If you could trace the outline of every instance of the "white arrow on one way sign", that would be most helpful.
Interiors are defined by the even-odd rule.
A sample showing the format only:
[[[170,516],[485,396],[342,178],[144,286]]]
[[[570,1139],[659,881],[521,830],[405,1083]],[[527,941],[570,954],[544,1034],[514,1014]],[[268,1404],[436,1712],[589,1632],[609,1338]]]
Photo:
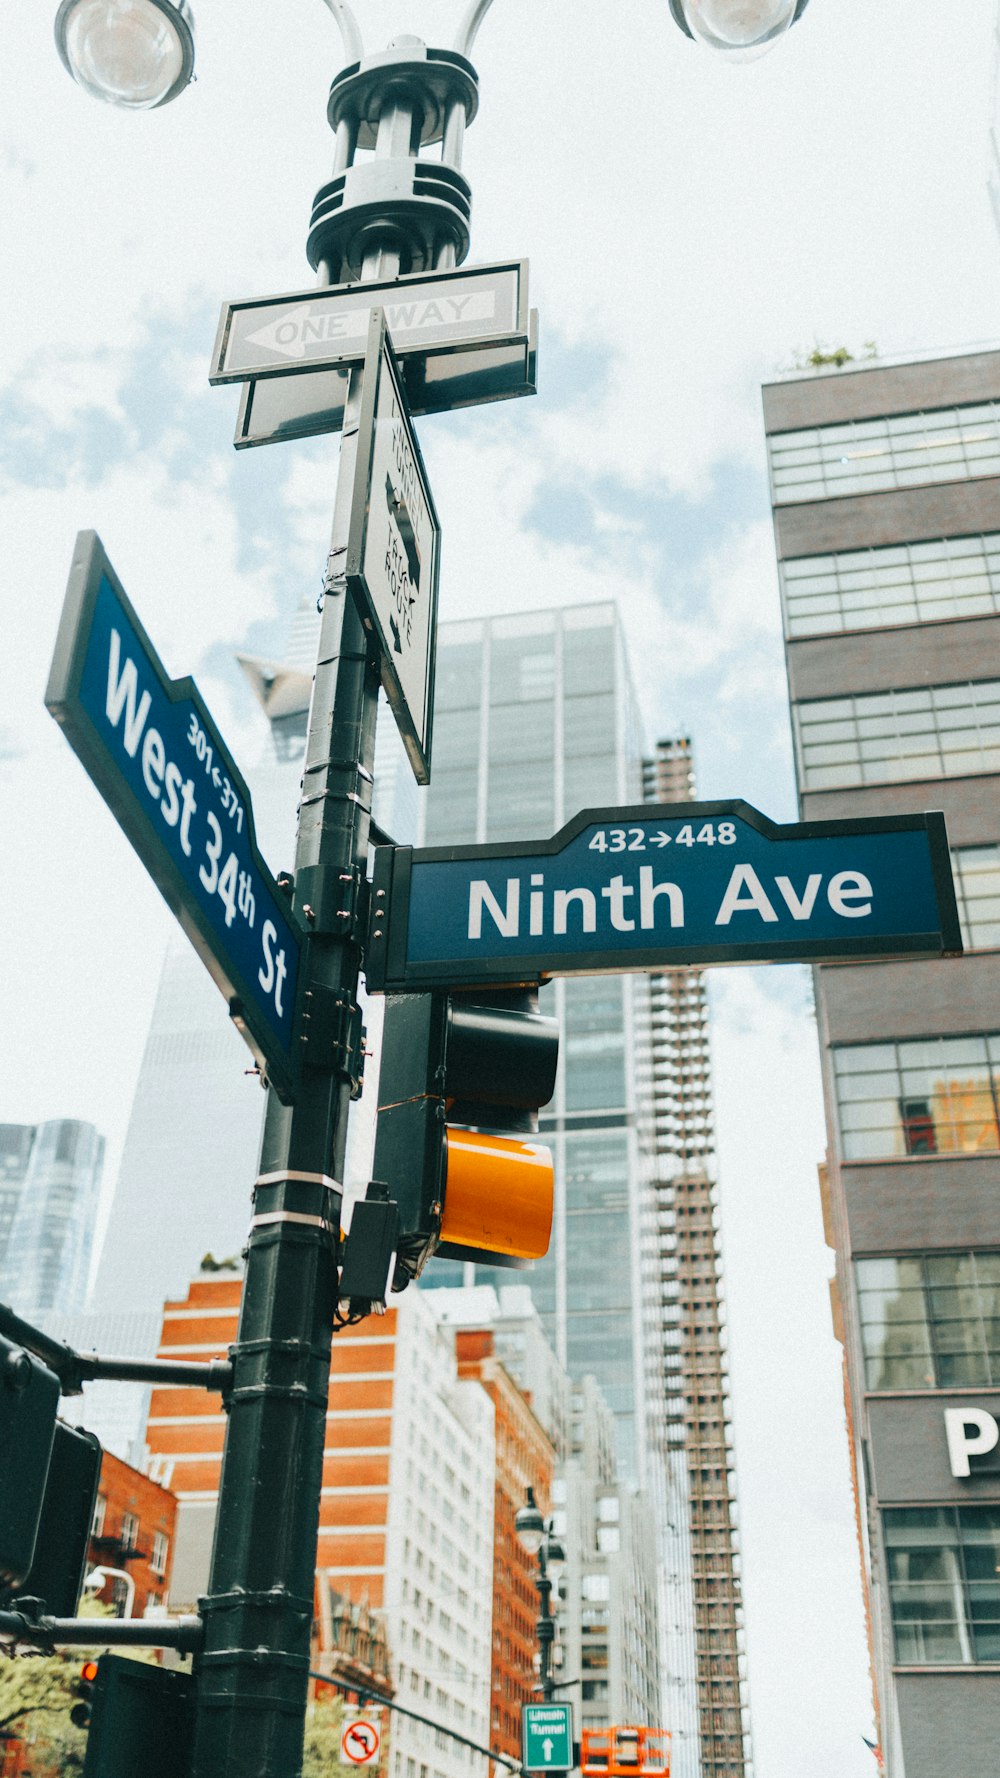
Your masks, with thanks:
[[[333,343],[365,339],[371,315],[371,306],[332,309],[329,305],[296,304],[245,337],[245,341],[292,360],[326,352]],[[402,345],[411,336],[461,323],[493,321],[496,303],[494,291],[482,290],[418,301],[401,301],[384,305],[387,321],[393,341]]]

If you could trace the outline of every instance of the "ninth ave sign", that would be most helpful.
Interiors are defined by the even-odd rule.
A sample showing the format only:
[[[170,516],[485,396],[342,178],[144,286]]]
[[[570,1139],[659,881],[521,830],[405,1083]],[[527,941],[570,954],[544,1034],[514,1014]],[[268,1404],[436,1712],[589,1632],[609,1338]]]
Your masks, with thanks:
[[[778,826],[743,801],[585,810],[551,840],[469,848],[380,848],[376,853],[372,925],[367,956],[369,988],[392,991],[447,985],[531,982],[560,974],[613,973],[700,964],[959,954],[962,948],[944,822],[940,813]]]

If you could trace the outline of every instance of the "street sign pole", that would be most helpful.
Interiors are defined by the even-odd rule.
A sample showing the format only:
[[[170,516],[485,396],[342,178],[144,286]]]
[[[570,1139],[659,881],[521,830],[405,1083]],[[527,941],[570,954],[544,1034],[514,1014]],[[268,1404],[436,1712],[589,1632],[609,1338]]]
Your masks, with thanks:
[[[196,1731],[192,1778],[293,1778],[301,1765],[332,1336],[337,1306],[337,1253],[348,1102],[359,1068],[360,1029],[356,1010],[360,955],[355,919],[367,852],[379,673],[354,602],[335,570],[346,544],[363,373],[353,371],[348,395],[328,575],[308,732],[296,858],[295,904],[311,929],[302,1083],[293,1108],[269,1093],[253,1209],[219,1496],[218,1515],[208,1595],[201,1603],[206,1635],[198,1666]]]

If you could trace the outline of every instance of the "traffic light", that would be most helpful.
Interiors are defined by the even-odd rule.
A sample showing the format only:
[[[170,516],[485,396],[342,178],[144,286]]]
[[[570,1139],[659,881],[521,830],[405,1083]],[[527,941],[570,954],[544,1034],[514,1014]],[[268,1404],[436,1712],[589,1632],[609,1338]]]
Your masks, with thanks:
[[[59,1379],[37,1357],[0,1335],[0,1449],[4,1460],[0,1468],[0,1593],[20,1587],[31,1568],[53,1442],[60,1391]]]
[[[94,1433],[56,1421],[32,1564],[16,1593],[41,1599],[48,1614],[58,1617],[73,1617],[78,1609],[102,1460],[102,1449]]]
[[[71,1713],[74,1721],[89,1728],[82,1778],[180,1778],[190,1772],[195,1708],[195,1678],[190,1672],[162,1667],[142,1660],[104,1653],[99,1661],[87,1661],[75,1688],[83,1697],[93,1691],[92,1702],[80,1702]],[[76,1711],[87,1713],[78,1719]]]
[[[481,990],[387,996],[379,1084],[374,1173],[399,1208],[397,1282],[417,1276],[430,1255],[515,1266],[546,1254],[551,1231],[554,1175],[550,1150],[537,1143],[538,1109],[552,1098],[558,1055],[558,1022],[539,1013],[535,990]]]
[[[73,1691],[78,1700],[70,1710],[70,1720],[78,1728],[85,1729],[89,1727],[91,1721],[93,1690],[98,1676],[99,1664],[96,1659],[89,1659],[83,1663],[78,1677],[73,1686]]]

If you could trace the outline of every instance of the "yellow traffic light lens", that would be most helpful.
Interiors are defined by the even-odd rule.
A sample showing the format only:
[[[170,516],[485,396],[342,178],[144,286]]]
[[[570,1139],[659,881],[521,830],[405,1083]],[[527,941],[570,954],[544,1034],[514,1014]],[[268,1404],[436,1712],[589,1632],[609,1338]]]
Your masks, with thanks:
[[[543,1145],[448,1126],[446,1130],[447,1158],[441,1240],[450,1244],[474,1248],[522,1259],[541,1259],[548,1251],[553,1215],[554,1173],[551,1151]]]

